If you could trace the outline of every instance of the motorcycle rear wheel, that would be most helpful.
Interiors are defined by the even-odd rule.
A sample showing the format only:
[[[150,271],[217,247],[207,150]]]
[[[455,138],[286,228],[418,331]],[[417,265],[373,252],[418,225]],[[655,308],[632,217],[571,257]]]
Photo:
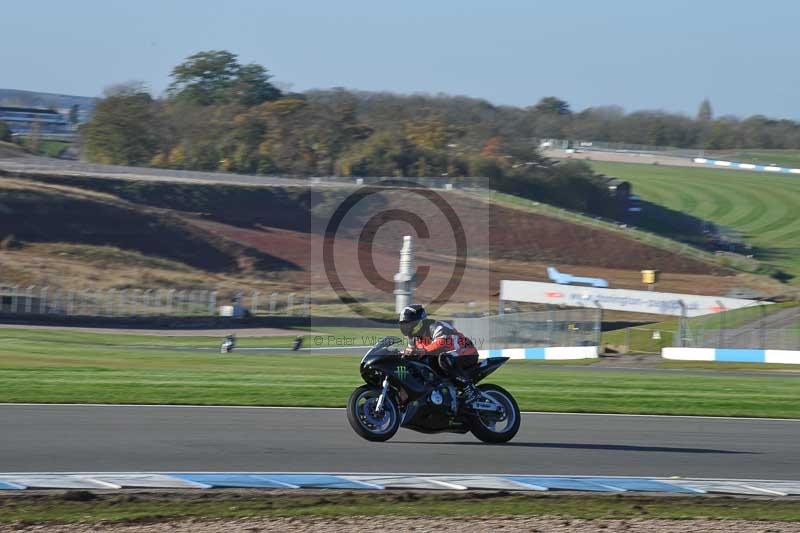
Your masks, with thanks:
[[[493,420],[489,414],[476,413],[470,417],[470,431],[480,440],[487,443],[504,443],[510,441],[518,432],[521,420],[521,414],[518,406],[512,395],[502,387],[491,384],[483,384],[478,386],[481,392],[499,403],[503,406],[505,417],[501,420]],[[497,426],[498,422],[502,422],[503,426],[499,428]]]
[[[374,408],[381,390],[369,385],[364,385],[354,390],[348,401],[347,418],[353,430],[364,439],[375,442],[382,442],[388,440],[396,433],[400,426],[401,418],[400,411],[396,401],[389,393],[384,400],[382,413],[375,413]]]

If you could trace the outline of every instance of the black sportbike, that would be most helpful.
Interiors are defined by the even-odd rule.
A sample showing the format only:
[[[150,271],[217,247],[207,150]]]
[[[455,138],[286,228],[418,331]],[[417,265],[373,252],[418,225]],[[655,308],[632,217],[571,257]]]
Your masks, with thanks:
[[[370,441],[387,441],[402,427],[425,433],[451,432],[462,433],[472,432],[481,441],[491,443],[509,442],[516,434],[520,425],[520,412],[514,397],[500,386],[488,384],[477,385],[481,398],[467,405],[453,382],[442,376],[430,365],[419,360],[403,357],[398,345],[403,340],[395,337],[384,337],[365,354],[360,365],[360,372],[366,384],[355,389],[349,398],[347,412],[348,421],[357,434]],[[496,357],[483,360],[466,370],[474,384],[478,383],[506,362],[508,357]]]

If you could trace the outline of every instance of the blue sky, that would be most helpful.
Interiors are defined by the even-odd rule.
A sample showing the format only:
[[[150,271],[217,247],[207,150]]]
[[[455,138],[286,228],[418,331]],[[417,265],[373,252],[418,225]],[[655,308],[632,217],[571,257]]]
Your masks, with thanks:
[[[226,49],[238,54],[241,61],[263,63],[278,80],[298,90],[339,86],[358,89],[459,94],[485,98],[496,104],[531,105],[543,96],[556,95],[569,101],[574,109],[614,103],[628,109],[662,109],[694,114],[700,101],[708,96],[717,114],[755,114],[800,119],[800,108],[796,103],[800,82],[798,29],[800,3],[793,0],[744,1],[700,0],[691,1],[573,0],[418,1],[304,0],[127,0],[41,0],[34,2],[4,2],[0,19],[0,87],[96,96],[108,85],[129,80],[144,80],[157,95],[167,87],[171,67],[199,50]]]

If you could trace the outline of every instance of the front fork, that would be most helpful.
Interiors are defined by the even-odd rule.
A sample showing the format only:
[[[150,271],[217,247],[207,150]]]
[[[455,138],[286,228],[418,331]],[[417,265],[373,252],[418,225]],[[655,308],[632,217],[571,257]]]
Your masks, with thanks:
[[[388,376],[384,378],[382,385],[381,393],[379,396],[375,406],[375,412],[380,414],[383,410],[383,406],[388,390],[389,384]]]

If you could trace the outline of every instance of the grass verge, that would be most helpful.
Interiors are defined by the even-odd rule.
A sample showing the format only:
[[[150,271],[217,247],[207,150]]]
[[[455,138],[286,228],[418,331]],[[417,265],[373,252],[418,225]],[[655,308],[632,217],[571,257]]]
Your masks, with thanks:
[[[601,173],[629,181],[633,186],[633,192],[647,201],[709,221],[723,227],[734,229],[754,246],[757,259],[776,266],[795,276],[800,275],[800,218],[796,216],[800,193],[800,182],[791,175],[775,173],[753,172],[706,168],[673,167],[625,163],[591,162],[592,168]]]
[[[360,494],[351,493],[295,494],[260,492],[233,493],[228,491],[195,495],[162,493],[142,494],[94,494],[74,491],[61,494],[33,495],[7,495],[0,498],[0,523],[49,523],[155,521],[195,518],[294,517],[348,517],[353,516],[442,517],[540,516],[582,519],[613,519],[636,518],[690,519],[697,518],[745,520],[800,521],[800,507],[795,499],[752,499],[721,497],[659,497],[628,495],[618,496],[515,494],[503,492],[454,494],[444,493],[395,492]]]
[[[0,354],[5,346],[17,346],[21,349],[29,345],[47,347],[66,354],[75,351],[81,353],[104,348],[132,349],[139,348],[218,348],[222,340],[222,336],[180,336],[144,335],[133,333],[99,333],[75,330],[68,328],[59,329],[19,328],[1,328],[0,333]],[[303,329],[298,329],[286,335],[255,337],[237,337],[237,347],[290,348],[298,335],[304,338],[303,347],[328,347],[373,345],[382,336],[399,336],[399,331],[395,328],[377,328],[369,329],[345,327],[318,327],[309,332]]]
[[[359,355],[315,355],[288,352],[284,355],[248,355],[244,352],[222,355],[214,352],[178,351],[173,348],[145,348],[123,344],[132,336],[120,335],[116,345],[112,335],[56,331],[0,329],[0,402],[21,403],[104,403],[306,406],[342,407],[361,379],[358,372]],[[800,418],[800,389],[797,378],[775,374],[760,376],[730,372],[715,374],[692,374],[622,371],[593,372],[568,364],[543,366],[531,361],[511,361],[486,380],[507,387],[516,397],[522,410]],[[195,343],[195,338],[154,337],[152,342]],[[595,360],[583,360],[579,365],[591,365]],[[101,339],[105,344],[87,344]],[[343,334],[337,329],[332,336]]]

